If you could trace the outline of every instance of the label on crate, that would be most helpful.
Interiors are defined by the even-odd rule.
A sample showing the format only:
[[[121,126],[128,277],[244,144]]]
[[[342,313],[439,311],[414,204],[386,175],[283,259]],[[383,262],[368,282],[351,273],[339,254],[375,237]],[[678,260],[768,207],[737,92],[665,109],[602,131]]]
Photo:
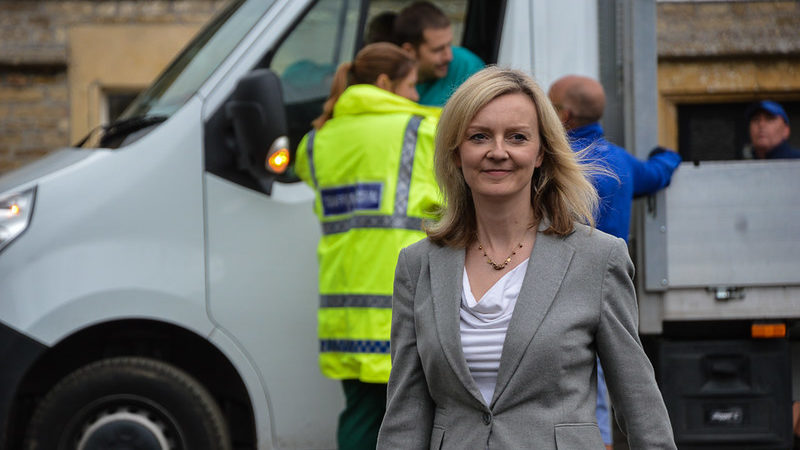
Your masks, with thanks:
[[[713,407],[706,409],[706,424],[711,425],[741,425],[744,420],[744,412],[742,407],[736,406],[727,406],[723,407]]]

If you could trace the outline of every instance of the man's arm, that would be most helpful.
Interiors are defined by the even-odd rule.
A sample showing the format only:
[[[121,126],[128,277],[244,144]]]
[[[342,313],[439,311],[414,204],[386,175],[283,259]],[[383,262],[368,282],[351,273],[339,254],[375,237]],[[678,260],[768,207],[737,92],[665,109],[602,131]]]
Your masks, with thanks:
[[[650,154],[648,160],[643,162],[638,160],[634,156],[627,154],[632,171],[633,191],[634,197],[653,193],[668,186],[671,180],[671,176],[680,164],[682,160],[678,153],[661,147],[656,147]]]
[[[463,47],[453,47],[453,58],[449,70],[453,70],[455,76],[453,81],[457,86],[464,82],[467,78],[485,67],[485,63],[476,55],[469,50]]]

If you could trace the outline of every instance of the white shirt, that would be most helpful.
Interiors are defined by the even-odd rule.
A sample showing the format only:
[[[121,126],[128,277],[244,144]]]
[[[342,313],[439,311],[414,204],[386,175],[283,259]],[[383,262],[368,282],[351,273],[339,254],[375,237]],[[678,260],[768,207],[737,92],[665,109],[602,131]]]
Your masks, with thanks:
[[[470,373],[478,386],[487,405],[490,404],[495,388],[503,345],[507,331],[522,284],[528,263],[528,259],[507,273],[499,280],[477,302],[472,293],[466,269],[463,273],[462,300],[460,311],[460,328],[463,351]]]

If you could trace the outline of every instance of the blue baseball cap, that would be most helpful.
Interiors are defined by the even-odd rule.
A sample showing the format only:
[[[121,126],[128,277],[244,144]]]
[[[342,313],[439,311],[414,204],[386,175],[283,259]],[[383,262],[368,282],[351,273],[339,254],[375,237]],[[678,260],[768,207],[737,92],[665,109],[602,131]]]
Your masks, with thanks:
[[[781,105],[776,102],[768,100],[762,100],[753,103],[748,107],[745,114],[748,121],[749,122],[754,114],[762,110],[774,116],[780,116],[788,126],[789,120],[787,113],[784,110]]]

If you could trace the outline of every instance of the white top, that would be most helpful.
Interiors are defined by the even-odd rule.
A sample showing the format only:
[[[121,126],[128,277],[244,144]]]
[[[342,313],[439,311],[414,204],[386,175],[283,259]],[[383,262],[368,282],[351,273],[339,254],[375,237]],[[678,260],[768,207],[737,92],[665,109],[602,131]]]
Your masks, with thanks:
[[[479,388],[487,405],[491,402],[496,383],[503,345],[507,331],[522,284],[528,263],[528,259],[507,273],[490,288],[478,302],[472,293],[466,269],[463,273],[462,300],[460,311],[460,327],[463,352],[471,374]]]

